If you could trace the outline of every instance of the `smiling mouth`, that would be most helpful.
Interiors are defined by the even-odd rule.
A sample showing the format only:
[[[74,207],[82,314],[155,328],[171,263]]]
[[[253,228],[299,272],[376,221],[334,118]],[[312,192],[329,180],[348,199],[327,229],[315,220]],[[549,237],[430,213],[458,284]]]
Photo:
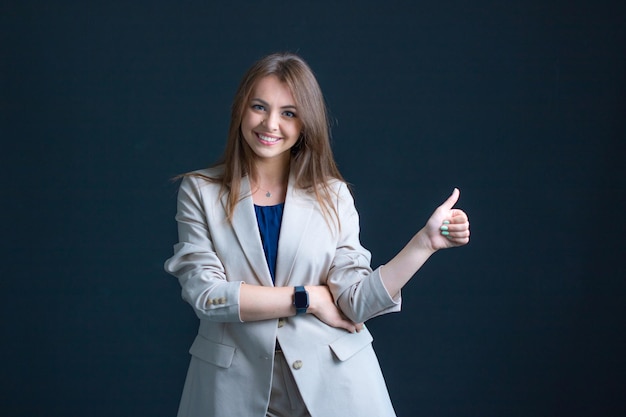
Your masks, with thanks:
[[[260,141],[268,144],[272,144],[277,143],[280,139],[280,138],[269,136],[264,135],[259,133],[256,133],[257,136]]]

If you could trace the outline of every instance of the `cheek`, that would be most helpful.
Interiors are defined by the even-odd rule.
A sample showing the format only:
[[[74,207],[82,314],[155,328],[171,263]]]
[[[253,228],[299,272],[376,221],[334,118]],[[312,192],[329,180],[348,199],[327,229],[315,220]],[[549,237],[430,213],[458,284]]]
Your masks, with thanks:
[[[241,125],[242,130],[246,130],[254,126],[254,117],[249,112],[245,112],[242,118]]]
[[[297,137],[299,137],[303,130],[303,126],[302,122],[299,121],[295,123],[294,122],[293,131]]]

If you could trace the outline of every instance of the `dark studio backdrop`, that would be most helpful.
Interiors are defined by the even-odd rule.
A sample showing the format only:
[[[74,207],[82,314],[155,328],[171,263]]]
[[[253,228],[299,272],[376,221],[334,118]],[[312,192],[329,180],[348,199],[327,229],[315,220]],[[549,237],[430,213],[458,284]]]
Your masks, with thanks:
[[[626,105],[626,12],[622,1],[326,2],[154,1],[138,2],[2,1],[0,8],[0,113],[2,145],[2,271],[0,283],[1,416],[174,416],[178,403],[198,320],[181,298],[177,281],[161,269],[176,240],[174,175],[210,164],[223,152],[232,96],[244,70],[263,54],[285,50],[301,53],[317,74],[333,118],[333,147],[342,172],[352,184],[361,218],[363,244],[372,251],[374,267],[389,260],[457,185],[461,190],[460,206],[470,214],[473,236],[469,246],[436,254],[403,291],[403,313],[377,318],[368,323],[398,416],[626,416],[626,293],[624,260],[625,204],[624,148]]]

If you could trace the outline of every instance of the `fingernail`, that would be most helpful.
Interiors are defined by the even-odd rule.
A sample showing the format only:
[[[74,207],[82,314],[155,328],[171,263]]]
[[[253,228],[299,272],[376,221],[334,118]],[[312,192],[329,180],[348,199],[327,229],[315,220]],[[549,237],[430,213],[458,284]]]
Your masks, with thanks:
[[[447,231],[441,231],[441,234],[444,236],[448,236],[449,234],[449,232]]]
[[[445,225],[450,224],[450,221],[446,220],[444,220],[443,223]]]
[[[441,225],[440,230],[445,231],[447,231],[448,230],[448,226],[444,226],[446,225],[442,226]]]

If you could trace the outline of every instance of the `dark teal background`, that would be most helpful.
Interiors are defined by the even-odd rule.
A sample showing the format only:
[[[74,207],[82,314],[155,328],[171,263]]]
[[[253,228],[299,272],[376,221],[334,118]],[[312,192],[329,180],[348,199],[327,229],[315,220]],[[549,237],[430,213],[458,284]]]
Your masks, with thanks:
[[[624,140],[626,136],[626,8],[623,1],[520,1],[365,2],[55,1],[4,1],[0,4],[0,114],[2,145],[2,269],[0,283],[1,362],[0,413],[4,416],[175,416],[197,323],[191,309],[181,300],[178,283],[161,269],[176,240],[174,175],[213,163],[223,150],[232,96],[245,68],[264,54],[285,49],[302,54],[317,74],[334,120],[333,145],[342,172],[353,185],[361,218],[363,244],[372,251],[374,267],[389,260],[457,185],[461,190],[460,206],[470,213],[473,235],[469,247],[436,254],[404,290],[403,312],[370,321],[376,348],[398,416],[626,416],[626,309]]]

